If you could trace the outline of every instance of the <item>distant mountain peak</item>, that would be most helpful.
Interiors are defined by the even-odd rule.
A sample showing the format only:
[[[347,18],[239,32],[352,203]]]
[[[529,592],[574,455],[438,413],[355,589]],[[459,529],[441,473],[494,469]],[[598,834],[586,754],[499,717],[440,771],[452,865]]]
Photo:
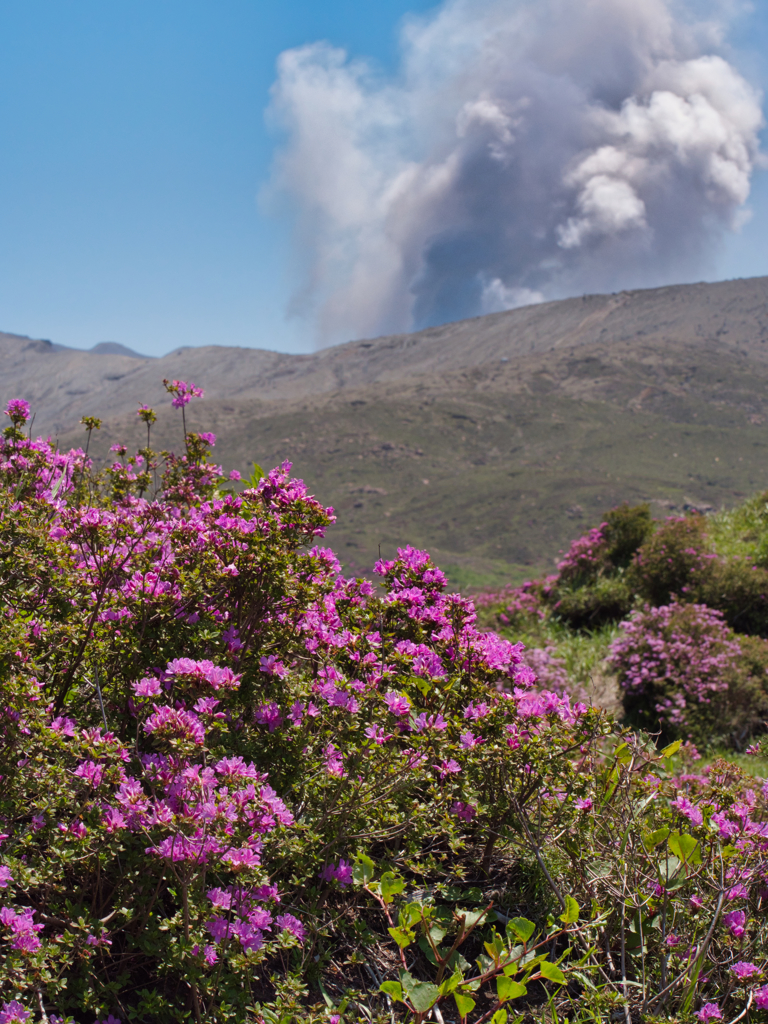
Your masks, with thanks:
[[[88,351],[92,354],[119,355],[140,359],[153,358],[137,352],[119,343],[112,341],[105,341],[95,345]]]

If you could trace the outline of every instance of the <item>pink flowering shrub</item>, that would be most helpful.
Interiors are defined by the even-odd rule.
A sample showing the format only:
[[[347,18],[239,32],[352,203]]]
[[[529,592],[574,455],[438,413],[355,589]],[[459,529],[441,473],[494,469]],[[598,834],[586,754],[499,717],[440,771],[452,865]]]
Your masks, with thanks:
[[[628,574],[628,582],[642,599],[657,605],[667,604],[674,596],[677,600],[705,604],[722,612],[727,624],[741,633],[768,637],[768,568],[754,561],[752,556],[732,554],[727,557],[717,554],[710,539],[707,520],[702,515],[683,517],[670,517],[638,550]]]
[[[674,596],[681,600],[692,600],[696,597],[698,590],[713,573],[716,556],[709,548],[706,541],[704,517],[699,515],[684,517],[670,517],[637,552],[632,568],[632,581],[641,596],[654,605],[666,605]]]
[[[521,644],[479,628],[472,602],[446,591],[445,578],[426,553],[407,547],[375,566],[382,585],[345,577],[321,538],[334,517],[282,465],[235,495],[221,487],[223,474],[207,460],[213,435],[184,433],[184,455],[158,459],[149,447],[153,410],[138,410],[149,431],[141,462],[124,450],[102,478],[94,476],[85,450],[59,454],[51,442],[25,438],[27,406],[16,401],[0,444],[0,682],[0,1021],[115,1022],[389,1020],[391,1012],[420,1024],[436,1011],[474,1023],[522,1012],[545,992],[561,1013],[576,992],[594,1019],[607,1019],[618,1004],[651,1015],[662,1005],[684,1017],[716,1002],[733,1015],[750,997],[762,1007],[766,949],[759,908],[768,877],[768,820],[763,789],[723,763],[705,775],[676,774],[670,752],[617,729],[600,711],[571,700],[555,654],[532,667]],[[176,380],[167,386],[180,413],[200,389]],[[487,879],[486,893],[463,884],[465,878]],[[335,976],[338,962],[349,966],[349,984]]]
[[[629,720],[650,731],[661,729],[668,738],[679,736],[704,745],[733,739],[740,746],[760,720],[759,713],[768,710],[766,705],[768,653],[765,642],[756,638],[737,638],[725,624],[721,613],[703,605],[675,603],[636,612],[622,626],[622,634],[612,645],[609,661],[617,672],[623,692],[623,704]]]
[[[14,404],[11,424],[0,442],[0,585],[7,605],[0,626],[4,703],[0,719],[0,865],[0,993],[52,1011],[157,1021],[250,1019],[247,1007],[275,998],[275,966],[304,961],[300,947],[321,927],[324,904],[351,883],[350,858],[389,838],[417,849],[428,835],[431,843],[479,842],[489,860],[505,817],[537,790],[543,765],[571,747],[574,735],[592,736],[587,709],[553,693],[530,693],[533,675],[522,660],[521,646],[477,629],[472,603],[445,591],[445,578],[425,553],[408,548],[376,567],[385,587],[379,595],[368,581],[344,579],[333,552],[316,545],[333,517],[281,466],[239,495],[218,491],[205,447],[185,431],[185,456],[168,459],[154,498],[143,496],[151,481],[113,467],[102,481],[92,478],[84,451],[60,455],[51,443],[23,436],[24,409]],[[193,386],[174,381],[168,390],[179,399],[196,394]],[[518,784],[500,787],[499,763]]]
[[[557,564],[559,582],[574,585],[593,580],[602,571],[608,559],[607,522],[603,522],[597,527],[593,528],[585,535],[573,541],[567,553]]]

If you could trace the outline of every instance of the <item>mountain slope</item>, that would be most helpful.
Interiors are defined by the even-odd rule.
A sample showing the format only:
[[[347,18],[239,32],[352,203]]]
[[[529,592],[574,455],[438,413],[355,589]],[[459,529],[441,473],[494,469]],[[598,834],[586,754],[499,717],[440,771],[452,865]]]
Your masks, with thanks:
[[[356,342],[304,356],[214,346],[179,350],[161,359],[69,350],[1,334],[2,400],[20,395],[31,401],[37,413],[35,430],[58,432],[63,443],[80,442],[79,417],[87,413],[106,419],[95,449],[101,455],[118,436],[142,443],[134,409],[143,400],[163,411],[156,429],[155,447],[178,445],[181,430],[162,390],[162,377],[190,378],[206,389],[206,399],[189,409],[192,425],[218,433],[217,456],[229,467],[247,468],[249,460],[271,465],[287,457],[322,500],[335,506],[340,516],[328,539],[352,570],[368,569],[377,554],[407,542],[427,546],[463,585],[514,578],[545,568],[570,536],[620,500],[655,500],[658,513],[688,504],[722,506],[766,485],[768,349],[768,277],[571,299],[500,313],[407,335]]]

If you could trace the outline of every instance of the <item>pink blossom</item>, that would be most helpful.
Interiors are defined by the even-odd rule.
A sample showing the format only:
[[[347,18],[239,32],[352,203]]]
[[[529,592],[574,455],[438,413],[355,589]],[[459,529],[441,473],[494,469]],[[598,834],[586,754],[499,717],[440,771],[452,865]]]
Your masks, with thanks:
[[[53,719],[50,727],[52,731],[57,732],[64,736],[73,737],[75,733],[76,722],[72,719],[64,716],[60,716]]]
[[[116,808],[107,805],[103,810],[102,815],[102,820],[107,832],[112,833],[120,829],[125,828],[127,824],[127,820],[124,814]]]
[[[213,906],[218,909],[229,910],[232,903],[232,897],[230,893],[218,888],[213,888],[206,893]]]
[[[723,921],[725,925],[734,937],[740,938],[745,934],[746,920],[746,912],[739,910],[727,913],[723,915]]]
[[[302,943],[305,939],[305,931],[302,922],[293,915],[287,913],[282,915],[278,915],[276,919],[276,923],[278,927],[291,933]]]
[[[14,880],[10,869],[5,865],[0,865],[0,888],[7,888],[9,882]]]
[[[95,788],[99,786],[103,777],[104,769],[103,765],[89,760],[85,760],[74,771],[75,776],[86,781]]]
[[[577,809],[582,810],[589,810],[593,807],[593,802],[591,798],[578,798],[574,800],[574,805]]]
[[[739,979],[743,979],[751,977],[762,972],[761,969],[751,962],[738,961],[731,965],[731,970]]]
[[[326,770],[328,774],[340,778],[345,775],[342,756],[337,748],[332,743],[328,743],[325,748],[324,755]]]
[[[282,662],[274,655],[269,655],[260,657],[260,668],[263,673],[270,675],[275,675],[281,678],[286,674],[286,669]]]
[[[31,1016],[30,1011],[26,1010],[21,1003],[15,1000],[9,1002],[5,1002],[0,1010],[0,1024],[23,1024]]]
[[[217,707],[221,702],[215,698],[210,697],[206,698],[200,698],[194,705],[194,709],[198,714],[205,715],[212,715]],[[221,715],[216,715],[217,718],[222,717]]]
[[[435,765],[434,767],[439,770],[440,778],[442,781],[448,774],[456,774],[461,772],[461,767],[453,758],[448,760],[443,760],[440,765]]]
[[[29,417],[30,407],[29,403],[22,399],[13,399],[8,402],[4,414],[10,418],[15,423],[25,423]]]
[[[384,700],[391,714],[398,716],[403,716],[409,714],[411,706],[409,700],[405,695],[399,694],[393,691],[391,691],[384,695]]]
[[[768,1009],[768,984],[757,989],[753,990],[754,1003],[757,1009]]]
[[[219,667],[209,660],[201,660],[197,661],[186,658],[179,658],[168,663],[167,674],[181,681],[188,681],[193,683],[210,685],[214,690],[234,690],[240,686],[241,675],[235,674],[229,667]]]
[[[274,732],[277,727],[282,723],[283,719],[282,713],[278,705],[273,702],[258,707],[254,714],[255,721],[260,724],[266,724],[270,733]]]
[[[365,735],[377,745],[381,745],[392,738],[392,734],[385,734],[383,727],[374,725],[366,727]]]
[[[197,745],[203,745],[205,736],[205,729],[197,716],[193,713],[165,706],[159,706],[155,704],[153,708],[155,713],[149,717],[144,725],[144,730],[149,734],[154,734],[163,739],[177,739],[189,741]]]
[[[259,855],[251,848],[246,847],[241,849],[228,851],[222,859],[231,865],[234,870],[249,869],[257,866],[261,863]]]
[[[469,822],[474,818],[477,812],[475,807],[460,801],[455,801],[451,806],[451,812],[461,819]]]
[[[722,1013],[717,1003],[709,1002],[704,1005],[695,1015],[702,1024],[706,1024],[711,1020],[718,1019],[722,1019]]]
[[[413,731],[417,733],[423,731],[442,731],[446,729],[448,724],[441,714],[431,715],[424,713],[420,713],[415,719],[413,723]]]
[[[221,638],[227,645],[231,652],[235,652],[240,650],[245,646],[239,637],[239,630],[233,626],[223,631]]]
[[[215,917],[206,923],[206,928],[209,932],[216,943],[219,943],[229,935],[229,923],[225,918]]]
[[[747,886],[742,883],[733,886],[727,890],[726,894],[727,900],[742,899],[746,899],[749,895],[749,890]]]
[[[678,810],[695,825],[701,825],[703,822],[703,817],[700,809],[684,796],[680,795],[672,802],[672,806]]]
[[[41,944],[36,934],[44,928],[44,924],[35,924],[33,920],[35,911],[30,908],[25,908],[19,913],[7,907],[2,907],[0,911],[0,924],[10,929],[13,937],[12,942],[12,947],[23,952],[31,953],[40,948]]]
[[[483,702],[476,705],[471,700],[463,712],[463,718],[470,720],[478,720],[488,715],[491,709],[487,703]]]
[[[193,384],[178,380],[174,380],[170,383],[165,379],[164,384],[168,392],[174,395],[172,402],[173,408],[181,408],[190,402],[192,397],[203,397],[204,393],[202,389]]]
[[[132,689],[137,697],[147,697],[160,695],[161,689],[161,685],[159,680],[154,677],[146,677],[132,685]]]
[[[352,867],[350,862],[342,858],[337,865],[331,864],[326,865],[320,873],[319,877],[325,881],[338,881],[340,885],[345,886],[351,884],[353,877]]]

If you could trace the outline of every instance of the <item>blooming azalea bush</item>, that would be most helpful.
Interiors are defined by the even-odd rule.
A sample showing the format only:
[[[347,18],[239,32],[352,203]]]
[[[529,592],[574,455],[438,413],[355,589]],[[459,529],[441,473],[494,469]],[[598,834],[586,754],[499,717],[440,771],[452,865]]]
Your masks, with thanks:
[[[677,770],[674,750],[617,730],[603,713],[565,694],[562,663],[532,663],[520,644],[478,627],[473,603],[446,590],[446,579],[425,553],[408,548],[375,566],[381,585],[344,577],[333,553],[319,544],[333,517],[283,465],[234,493],[209,457],[214,435],[187,433],[183,410],[201,389],[177,380],[165,384],[182,416],[184,454],[157,456],[150,447],[153,410],[140,407],[148,444],[133,456],[117,445],[115,461],[99,476],[84,449],[67,453],[24,434],[30,409],[17,399],[0,443],[0,680],[0,1021],[152,1022],[425,1019],[430,1015],[501,1024],[544,1003],[600,1018],[619,1009],[711,1015],[765,999],[765,931],[759,911],[768,874],[765,793],[727,763],[699,776]]]
[[[679,736],[704,744],[733,739],[737,746],[745,746],[744,742],[768,712],[766,677],[768,670],[768,643],[756,638],[739,638],[725,625],[722,614],[704,605],[675,603],[635,612],[622,626],[622,634],[612,644],[609,661],[616,670],[622,687],[625,712],[634,724],[652,731],[660,726],[668,739]]]

